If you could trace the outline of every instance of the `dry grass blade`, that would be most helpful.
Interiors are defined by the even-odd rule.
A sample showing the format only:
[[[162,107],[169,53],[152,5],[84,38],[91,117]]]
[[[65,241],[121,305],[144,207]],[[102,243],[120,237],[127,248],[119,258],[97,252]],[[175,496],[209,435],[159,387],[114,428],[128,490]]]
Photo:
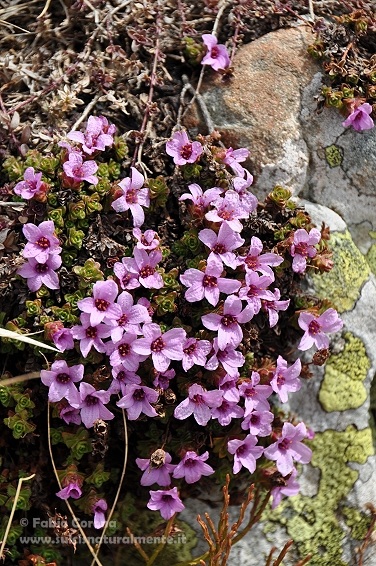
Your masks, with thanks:
[[[24,374],[6,379],[2,380],[0,380],[0,387],[4,387],[18,383],[30,380],[31,379],[35,379],[40,378],[40,372],[29,372],[31,373]]]
[[[51,350],[55,352],[59,353],[59,350],[42,342],[40,342],[29,337],[29,335],[19,334],[19,333],[2,328],[0,328],[0,337],[6,338],[23,342],[45,349]]]

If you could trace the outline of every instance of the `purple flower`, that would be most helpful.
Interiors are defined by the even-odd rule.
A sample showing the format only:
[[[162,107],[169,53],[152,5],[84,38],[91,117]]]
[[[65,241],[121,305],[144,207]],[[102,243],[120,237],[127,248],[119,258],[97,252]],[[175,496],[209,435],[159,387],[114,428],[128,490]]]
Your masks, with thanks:
[[[290,249],[291,256],[293,257],[293,261],[292,268],[295,273],[304,273],[307,262],[307,257],[312,258],[316,256],[317,252],[316,248],[314,246],[320,241],[321,237],[320,231],[314,228],[308,233],[305,229],[298,229],[294,234],[294,239]]]
[[[307,431],[304,423],[300,423],[296,426],[285,422],[282,429],[282,434],[278,441],[269,446],[264,450],[264,454],[268,459],[276,461],[276,465],[279,472],[284,476],[286,476],[291,473],[294,467],[293,460],[303,464],[309,463],[312,456],[312,450],[300,442],[307,437]]]
[[[232,190],[228,190],[223,197],[219,197],[212,203],[215,208],[204,215],[206,219],[212,222],[221,223],[226,221],[231,229],[236,232],[242,232],[243,226],[239,220],[248,218],[251,211],[245,208],[242,203],[238,193]]]
[[[122,262],[128,274],[131,276],[137,277],[138,283],[137,287],[141,285],[147,288],[158,289],[163,287],[164,284],[162,276],[157,272],[156,267],[158,263],[162,260],[162,253],[158,250],[151,251],[149,255],[144,249],[134,248],[133,255],[134,253],[134,258],[123,258]],[[130,285],[126,288],[135,288],[136,284],[130,279]],[[116,266],[118,264],[115,264],[114,271]]]
[[[177,512],[181,511],[185,508],[182,502],[179,497],[178,492],[176,487],[169,490],[150,491],[151,497],[147,505],[148,508],[152,510],[159,510],[163,519],[168,520]]]
[[[227,222],[223,222],[220,227],[218,234],[216,234],[212,229],[204,229],[199,232],[198,237],[211,250],[210,259],[212,254],[218,255],[224,264],[234,269],[237,267],[237,261],[233,250],[243,245],[245,240],[236,232],[231,229]]]
[[[78,425],[82,423],[81,419],[80,412],[79,408],[74,408],[69,405],[66,406],[61,409],[59,414],[60,418],[64,420],[66,424],[70,424],[72,423]]]
[[[51,370],[41,370],[41,380],[43,384],[49,387],[48,397],[50,402],[56,402],[66,398],[70,404],[76,409],[80,403],[80,398],[74,383],[81,381],[84,373],[84,366],[81,364],[68,367],[67,363],[63,360],[57,360],[51,366]]]
[[[212,410],[212,418],[217,419],[222,426],[226,426],[230,424],[232,418],[241,418],[244,414],[244,410],[234,402],[228,401],[223,397],[221,405],[217,407]]]
[[[248,416],[253,410],[264,411],[268,411],[270,406],[267,399],[273,392],[271,385],[260,385],[260,376],[258,372],[252,372],[250,380],[245,380],[240,384],[239,389],[240,394],[245,398],[245,416]]]
[[[27,200],[31,199],[40,191],[42,184],[41,177],[42,179],[42,173],[35,173],[34,168],[29,166],[24,173],[23,181],[18,182],[15,186],[13,190],[15,194]]]
[[[114,140],[110,132],[114,134],[115,128],[113,125],[109,126],[106,118],[102,117],[90,116],[88,120],[85,132],[72,131],[67,134],[67,138],[82,144],[82,148],[86,154],[91,154],[97,151],[104,151],[107,146],[111,146]]]
[[[31,223],[24,224],[23,233],[28,241],[22,253],[25,258],[33,258],[40,263],[45,263],[48,259],[50,255],[59,254],[62,249],[59,245],[59,239],[54,234],[55,227],[53,221],[44,221],[37,226]]]
[[[279,266],[283,261],[284,258],[274,253],[270,253],[262,254],[263,246],[261,240],[257,237],[251,237],[251,244],[247,256],[239,258],[239,265],[243,263],[247,272],[257,271],[272,278],[274,281],[274,274],[270,266]]]
[[[298,378],[301,372],[301,362],[299,358],[288,368],[287,363],[281,356],[278,356],[277,362],[277,366],[270,384],[273,389],[278,395],[282,403],[288,402],[288,392],[295,392],[301,389],[301,383]]]
[[[245,362],[245,359],[242,353],[234,349],[233,346],[227,346],[222,350],[220,350],[217,337],[213,341],[214,354],[208,361],[205,368],[211,371],[217,369],[220,362],[224,369],[230,376],[234,377],[238,377],[238,368],[243,366]]]
[[[283,496],[289,496],[287,497],[298,495],[300,488],[299,484],[295,480],[297,475],[297,471],[295,467],[294,467],[284,486],[271,488],[271,495],[273,499],[272,504],[272,509],[278,506],[281,501]]]
[[[323,333],[330,332],[338,332],[343,326],[343,322],[339,317],[337,312],[334,308],[329,308],[324,313],[317,317],[311,313],[305,312],[300,313],[298,321],[299,326],[305,331],[297,348],[305,352],[315,344],[318,349],[327,349],[329,346],[329,338]]]
[[[80,383],[81,413],[81,419],[86,428],[91,428],[96,420],[101,419],[106,420],[110,420],[114,418],[114,414],[103,405],[109,402],[110,398],[110,392],[102,390],[97,391],[93,386],[85,382]]]
[[[126,370],[130,372],[135,372],[138,370],[140,362],[145,361],[148,356],[137,353],[135,348],[137,335],[129,333],[124,334],[121,340],[115,344],[109,341],[106,345],[106,349],[107,353],[110,357],[110,364],[114,367],[122,366]]]
[[[290,299],[286,300],[280,301],[280,292],[278,288],[275,288],[273,293],[274,293],[275,300],[261,300],[262,305],[262,309],[268,313],[270,327],[273,328],[277,324],[279,316],[278,313],[280,311],[284,311],[288,308],[290,303]]]
[[[184,420],[193,414],[196,421],[199,425],[205,426],[212,417],[212,413],[211,408],[220,406],[222,400],[223,392],[218,390],[207,391],[203,389],[203,387],[197,384],[194,384],[189,387],[188,394],[189,396],[175,408],[174,415],[178,420]]]
[[[95,326],[104,320],[104,318],[118,320],[121,315],[121,307],[114,302],[118,294],[118,288],[116,284],[113,280],[108,280],[106,281],[99,281],[94,284],[93,289],[93,297],[88,297],[78,301],[77,305],[80,310],[86,313],[90,314],[90,325]]]
[[[194,364],[201,366],[205,366],[207,356],[210,352],[212,347],[211,343],[207,340],[199,340],[195,338],[187,338],[183,344],[183,350],[182,365],[185,372],[192,368]]]
[[[199,481],[202,476],[207,476],[213,474],[214,472],[213,468],[209,465],[205,463],[209,456],[208,450],[200,456],[195,451],[187,451],[183,458],[175,468],[172,476],[177,479],[184,478],[187,483],[191,484]]]
[[[262,456],[264,449],[260,446],[256,446],[258,438],[249,434],[243,440],[236,439],[228,441],[228,451],[230,454],[234,454],[234,458],[233,473],[236,474],[240,471],[243,466],[253,473],[256,468],[256,460]]]
[[[136,246],[140,249],[148,250],[152,250],[158,247],[160,243],[159,238],[156,232],[152,230],[146,230],[143,234],[139,228],[133,228],[133,236],[138,240]]]
[[[236,403],[240,400],[240,395],[239,391],[237,387],[237,380],[239,376],[238,372],[236,376],[230,376],[229,374],[225,374],[220,380],[219,384],[219,388],[223,393],[223,398],[227,401]]]
[[[63,169],[67,177],[71,178],[75,182],[79,183],[83,181],[86,181],[94,185],[98,184],[98,178],[94,174],[98,169],[97,163],[93,160],[89,160],[84,162],[81,154],[77,152],[71,152],[68,157],[68,161],[63,164]]]
[[[70,497],[73,499],[78,499],[82,496],[82,491],[78,483],[74,482],[70,482],[67,486],[62,489],[58,492],[56,494],[58,497],[64,500],[68,499]]]
[[[191,194],[185,193],[178,199],[182,201],[187,200],[192,200],[194,206],[202,212],[214,201],[220,196],[223,191],[223,189],[216,187],[207,190],[203,192],[201,187],[197,184],[189,184],[188,188]]]
[[[352,126],[356,131],[368,130],[374,127],[374,122],[370,115],[372,112],[372,106],[368,103],[363,103],[350,114],[347,118],[342,124],[343,128],[344,127]]]
[[[214,313],[202,316],[202,323],[207,328],[214,331],[218,331],[218,345],[221,350],[223,350],[228,346],[232,346],[235,348],[241,343],[243,336],[243,332],[240,325],[249,322],[253,317],[254,313],[251,305],[246,306],[242,311],[242,301],[233,294],[225,299],[223,310],[223,315],[215,314]]]
[[[203,34],[202,39],[204,43],[207,48],[207,53],[203,58],[201,62],[202,65],[210,65],[214,71],[218,71],[219,69],[223,70],[227,68],[230,64],[230,59],[225,45],[219,44],[217,39],[214,35],[210,34]]]
[[[249,172],[244,169],[239,163],[244,162],[249,156],[250,151],[246,148],[240,148],[235,150],[231,147],[226,150],[226,153],[223,159],[224,163],[232,168],[235,174],[242,178],[244,177],[245,170],[248,175],[246,180],[247,184],[247,188],[252,183],[253,179]]]
[[[269,436],[272,432],[272,428],[271,424],[274,419],[274,414],[269,411],[259,410],[261,411],[253,411],[248,414],[240,425],[243,430],[249,430],[250,434],[254,436],[259,436],[264,437]]]
[[[146,386],[134,384],[125,385],[125,395],[117,402],[117,406],[127,410],[127,415],[129,420],[135,420],[143,413],[150,417],[156,417],[157,413],[150,403],[156,403],[159,396],[157,391]]]
[[[106,523],[105,512],[106,512],[108,507],[106,501],[103,499],[98,499],[93,506],[92,511],[94,515],[94,528],[98,529],[102,528],[105,524]]]
[[[183,165],[196,162],[197,158],[202,154],[203,150],[201,143],[197,142],[191,142],[188,137],[186,130],[182,130],[174,133],[171,139],[166,144],[166,153],[173,158],[175,165]]]
[[[124,257],[121,262],[116,262],[113,267],[114,273],[118,280],[121,288],[131,290],[140,287],[139,276],[136,266],[135,260],[132,258]]]
[[[110,336],[111,332],[107,325],[100,324],[92,326],[90,322],[90,314],[82,313],[80,317],[81,325],[76,325],[72,327],[72,333],[74,338],[80,340],[80,349],[83,356],[85,359],[87,357],[92,347],[94,347],[97,351],[102,353],[106,351],[106,347],[102,340],[103,338],[107,338]]]
[[[131,167],[131,177],[124,178],[118,185],[122,191],[122,195],[112,202],[112,206],[116,212],[122,212],[130,210],[133,218],[134,226],[139,227],[144,223],[145,217],[143,207],[149,207],[150,205],[149,188],[142,188],[144,184],[144,177],[133,167]]]
[[[267,301],[274,301],[275,297],[272,291],[271,291],[266,288],[273,283],[274,277],[273,278],[267,275],[260,276],[257,272],[253,271],[247,273],[245,278],[246,286],[241,288],[239,292],[239,297],[246,299],[250,305],[252,305],[255,314],[258,314],[262,305],[262,300]]]
[[[134,305],[132,295],[124,290],[117,298],[117,304],[120,306],[122,314],[118,319],[105,319],[105,323],[112,327],[110,330],[112,342],[117,342],[121,340],[124,332],[128,332],[132,334],[142,334],[140,327],[140,323],[147,323],[151,321],[147,308],[141,305]]]
[[[112,372],[113,378],[112,382],[109,388],[108,387],[108,392],[112,394],[116,394],[121,392],[122,396],[126,394],[126,385],[131,384],[141,384],[141,378],[135,373],[123,369],[125,368],[121,365],[112,368]]]
[[[254,195],[247,190],[249,186],[253,183],[253,177],[250,172],[239,165],[236,159],[234,159],[232,167],[243,171],[239,174],[242,176],[235,176],[232,180],[233,189],[238,193],[240,197],[247,197],[250,193],[255,199]],[[246,177],[243,176],[245,172]],[[234,151],[239,151],[238,149]],[[232,148],[229,149],[232,151]]]
[[[195,302],[206,298],[209,303],[214,306],[218,303],[220,292],[230,294],[238,291],[241,284],[239,281],[220,277],[223,270],[223,265],[219,258],[214,256],[207,259],[207,265],[205,272],[192,268],[186,270],[180,277],[181,282],[189,288],[185,293],[185,299],[189,302]]]
[[[171,455],[167,452],[160,450],[163,454],[163,462],[156,465],[151,458],[145,459],[137,458],[136,461],[137,466],[144,472],[141,478],[140,482],[142,486],[149,486],[156,483],[160,486],[169,486],[171,482],[170,474],[175,470],[176,465],[171,464]]]
[[[143,325],[144,338],[139,339],[135,342],[134,347],[135,352],[146,357],[151,354],[153,363],[156,370],[162,372],[166,371],[170,364],[171,360],[181,360],[183,357],[183,344],[186,337],[186,333],[184,329],[180,328],[174,328],[162,334],[161,328],[158,324],[152,323]]]
[[[62,258],[58,255],[50,255],[45,263],[40,263],[34,258],[30,258],[27,263],[21,266],[17,271],[18,274],[27,279],[27,284],[30,290],[34,292],[38,291],[43,284],[50,289],[58,289],[60,288],[58,275],[54,272],[62,265]]]
[[[74,342],[72,332],[72,330],[67,328],[63,327],[54,332],[52,336],[52,339],[56,347],[62,352],[66,350],[70,350],[74,348]]]

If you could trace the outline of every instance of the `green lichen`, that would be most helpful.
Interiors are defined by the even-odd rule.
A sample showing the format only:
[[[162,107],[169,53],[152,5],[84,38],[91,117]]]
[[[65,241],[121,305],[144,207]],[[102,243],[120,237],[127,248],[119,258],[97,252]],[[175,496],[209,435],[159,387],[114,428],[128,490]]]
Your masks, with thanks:
[[[363,383],[370,368],[370,362],[367,356],[366,350],[362,341],[350,333],[346,333],[345,338],[346,343],[343,351],[336,355],[332,355],[327,362],[324,377],[319,394],[319,400],[322,406],[327,412],[336,411],[343,411],[360,407],[365,401],[367,397],[367,392]]]
[[[373,244],[368,251],[366,257],[366,259],[372,272],[376,275],[376,244]]]
[[[370,268],[365,258],[355,245],[349,232],[335,232],[331,234],[330,244],[333,254],[334,267],[330,272],[312,276],[316,294],[323,299],[329,296],[336,309],[341,313],[352,309],[359,297],[360,291],[362,286],[368,278],[370,273]]]
[[[363,540],[366,536],[366,535],[371,523],[371,516],[354,508],[350,507],[344,507],[342,510],[342,514],[344,518],[346,524],[351,530],[351,535],[353,539],[359,540]]]
[[[284,502],[267,515],[268,521],[284,525],[288,534],[294,541],[300,557],[304,557],[311,553],[310,566],[349,566],[342,558],[342,543],[348,535],[342,529],[338,521],[339,505],[352,489],[359,475],[358,471],[350,468],[348,464],[355,462],[363,465],[369,456],[373,455],[372,433],[370,427],[359,431],[351,424],[344,432],[329,430],[322,433],[318,433],[310,444],[313,451],[313,455],[311,464],[321,471],[317,495],[313,497],[299,495]]]
[[[340,166],[343,160],[343,149],[335,144],[334,144],[329,146],[325,147],[325,158],[330,167],[332,168]]]

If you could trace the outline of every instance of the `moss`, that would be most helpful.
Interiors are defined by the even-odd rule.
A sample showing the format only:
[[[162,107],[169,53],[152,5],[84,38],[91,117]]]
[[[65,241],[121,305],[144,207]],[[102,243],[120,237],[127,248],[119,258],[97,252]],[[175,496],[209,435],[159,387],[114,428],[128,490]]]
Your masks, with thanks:
[[[352,310],[359,296],[361,288],[368,278],[370,273],[370,269],[366,260],[354,243],[349,232],[333,232],[330,241],[330,245],[333,251],[334,267],[330,272],[318,275],[313,275],[312,278],[316,294],[321,298],[326,298],[330,295],[331,301],[339,312]]]
[[[330,430],[317,434],[310,444],[313,451],[312,466],[319,468],[321,473],[317,496],[313,497],[299,495],[288,499],[267,515],[268,521],[284,525],[288,534],[294,541],[300,557],[304,557],[311,553],[310,566],[349,566],[342,560],[342,544],[346,534],[341,528],[337,518],[340,504],[351,490],[358,477],[359,473],[348,466],[349,462],[364,464],[369,456],[373,455],[372,434],[369,428],[359,431],[351,424],[345,431],[341,432]]]
[[[366,350],[362,341],[350,333],[346,333],[345,338],[346,343],[344,349],[340,354],[331,356],[327,362],[324,377],[319,394],[319,400],[323,408],[328,412],[335,411],[341,411],[358,408],[364,403],[367,397],[367,392],[363,383],[370,368],[370,362],[367,356]]]
[[[343,149],[340,147],[333,144],[329,146],[325,147],[325,158],[330,167],[332,168],[340,166],[343,160]]]

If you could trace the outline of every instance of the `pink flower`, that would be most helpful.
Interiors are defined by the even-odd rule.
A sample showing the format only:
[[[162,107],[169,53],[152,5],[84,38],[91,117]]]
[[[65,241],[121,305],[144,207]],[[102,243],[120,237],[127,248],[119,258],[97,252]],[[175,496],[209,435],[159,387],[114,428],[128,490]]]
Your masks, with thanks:
[[[119,280],[119,284],[122,289],[126,289],[130,290],[135,288],[140,287],[139,277],[139,273],[137,269],[137,266],[133,258],[123,257],[121,262],[116,262],[113,268],[115,276]]]
[[[55,331],[52,335],[52,339],[56,347],[62,352],[66,350],[70,350],[74,348],[74,342],[72,333],[71,329],[63,327]]]
[[[120,393],[124,396],[126,393],[126,385],[131,384],[141,384],[141,379],[136,373],[125,370],[123,366],[122,365],[118,366],[112,367],[112,371],[113,379],[111,384],[107,391],[111,393],[110,395]]]
[[[240,394],[245,398],[245,416],[248,416],[253,410],[264,411],[268,411],[270,406],[267,399],[273,392],[271,385],[260,385],[260,376],[258,372],[252,372],[250,380],[245,380],[240,384],[239,389]]]
[[[284,311],[288,308],[290,303],[290,299],[286,300],[280,301],[280,292],[278,288],[275,288],[273,292],[274,294],[275,300],[261,300],[262,305],[262,309],[268,313],[270,328],[272,328],[277,324],[279,316],[278,313],[280,311]]]
[[[29,166],[25,171],[23,181],[18,182],[15,186],[13,190],[15,194],[27,200],[31,199],[40,191],[42,184],[41,177],[42,179],[42,173],[35,173],[34,168]]]
[[[144,223],[145,217],[143,207],[149,207],[150,205],[149,188],[142,188],[144,184],[144,177],[133,167],[131,167],[131,177],[124,178],[118,185],[122,191],[122,195],[112,202],[111,206],[117,212],[123,212],[129,210],[132,214],[134,226],[139,227]]]
[[[158,235],[155,231],[151,230],[146,230],[143,234],[139,228],[133,228],[133,236],[138,240],[136,246],[140,249],[148,250],[152,250],[158,247],[160,243]]]
[[[86,181],[94,185],[98,184],[98,178],[94,174],[98,169],[97,163],[93,160],[89,160],[84,162],[81,154],[77,152],[70,152],[68,159],[63,165],[64,173],[75,182],[79,182]]]
[[[234,376],[230,376],[229,374],[225,374],[220,380],[219,384],[219,388],[223,393],[223,398],[227,401],[237,403],[240,399],[240,395],[239,391],[237,387],[237,381],[239,374],[238,373]]]
[[[175,418],[179,420],[184,420],[193,414],[196,421],[199,425],[205,426],[212,417],[212,413],[211,408],[219,406],[222,402],[223,392],[218,390],[207,391],[201,386],[197,384],[194,384],[189,387],[188,394],[189,396],[176,407],[174,413]]]
[[[183,344],[183,352],[182,365],[185,372],[192,368],[195,364],[200,366],[204,366],[206,362],[207,356],[211,350],[211,343],[207,340],[199,340],[195,338],[187,338]]]
[[[138,335],[143,333],[140,328],[140,323],[147,323],[152,321],[148,313],[147,308],[141,305],[133,305],[133,298],[131,294],[125,291],[124,291],[117,297],[117,303],[121,309],[121,316],[117,319],[105,319],[105,323],[111,327],[110,330],[111,338],[113,342],[117,342],[121,340],[124,332],[127,332]]]
[[[85,359],[87,357],[92,347],[94,347],[97,351],[102,353],[106,351],[106,347],[102,340],[104,338],[108,338],[112,332],[105,324],[100,324],[92,326],[90,322],[90,314],[82,313],[80,317],[81,324],[72,327],[72,333],[74,338],[80,340],[80,349],[83,356]]]
[[[120,318],[122,313],[120,305],[114,303],[115,300],[118,294],[118,288],[116,284],[113,280],[109,280],[105,281],[99,281],[94,284],[93,289],[93,297],[88,297],[78,301],[77,305],[80,310],[86,313],[90,314],[90,323],[93,327],[97,325],[105,319],[103,318],[116,320]]]
[[[70,406],[71,405],[66,405],[68,406],[62,408],[60,411],[59,415],[61,419],[63,419],[66,424],[71,424],[71,423],[79,425],[82,421],[81,420],[80,412],[79,408],[75,408]]]
[[[176,465],[171,464],[172,457],[168,452],[164,452],[163,462],[158,465],[153,464],[152,459],[145,459],[137,458],[136,461],[137,466],[144,472],[141,478],[140,482],[142,486],[149,486],[156,483],[160,486],[169,486],[171,482],[170,474],[175,470]]]
[[[210,65],[216,72],[220,69],[226,69],[230,64],[230,59],[226,47],[222,44],[218,44],[218,40],[214,35],[210,34],[203,34],[202,37],[204,43],[207,48],[207,52],[201,62],[202,65]]]
[[[233,250],[243,245],[245,241],[238,233],[233,231],[227,222],[223,222],[220,227],[218,234],[210,229],[204,229],[199,232],[198,237],[211,251],[209,258],[212,257],[211,254],[218,255],[224,264],[234,269],[237,267],[237,261]]]
[[[240,344],[243,338],[243,332],[240,325],[248,322],[254,317],[254,312],[251,305],[246,306],[242,311],[242,302],[238,297],[231,295],[225,299],[223,310],[223,315],[214,314],[214,313],[202,316],[202,322],[205,327],[214,331],[218,331],[218,346],[222,351],[228,346],[232,346],[235,348]]]
[[[110,420],[114,418],[114,414],[108,410],[105,406],[110,400],[110,394],[108,391],[100,390],[97,391],[93,386],[85,382],[80,383],[81,413],[81,419],[86,428],[91,428],[96,420],[101,419],[106,420]]]
[[[251,211],[244,207],[237,192],[232,190],[228,190],[223,197],[219,197],[212,203],[215,208],[205,214],[205,217],[208,221],[221,223],[226,221],[231,229],[236,232],[242,232],[243,226],[239,220],[248,218]]]
[[[231,345],[227,346],[222,350],[220,350],[217,337],[213,341],[214,354],[208,361],[205,367],[211,371],[217,369],[220,362],[224,369],[230,376],[234,377],[238,377],[238,368],[243,366],[245,362],[245,359],[242,353],[234,349]]]
[[[202,144],[196,141],[191,143],[185,130],[182,130],[174,133],[171,140],[166,143],[166,153],[173,158],[175,165],[183,165],[196,162],[197,158],[202,154],[203,150]]]
[[[339,317],[337,312],[334,308],[329,308],[324,313],[317,317],[311,313],[305,312],[300,313],[298,321],[299,326],[305,331],[297,348],[303,351],[307,350],[315,344],[318,349],[327,349],[329,346],[329,338],[323,333],[330,332],[338,332],[343,326],[343,322]]]
[[[41,370],[41,380],[43,384],[49,387],[48,397],[50,402],[57,402],[65,398],[75,408],[79,407],[80,401],[77,389],[74,384],[82,380],[84,372],[84,366],[80,364],[69,367],[64,360],[57,360],[51,366],[51,370]]]
[[[351,126],[357,131],[367,130],[374,127],[374,122],[370,115],[372,112],[372,106],[368,103],[363,103],[351,113],[343,123],[342,122],[343,127]]]
[[[174,369],[171,369],[164,372],[154,372],[156,373],[156,377],[153,381],[153,385],[158,388],[165,390],[169,388],[169,381],[175,377],[176,373]]]
[[[314,228],[309,231],[309,235],[305,229],[298,229],[294,234],[294,240],[291,246],[290,251],[293,261],[292,268],[295,273],[304,273],[307,262],[306,257],[312,258],[316,256],[317,252],[316,248],[314,246],[320,241],[321,237],[320,231]]]
[[[143,325],[144,338],[138,339],[134,345],[134,351],[140,355],[147,356],[151,354],[154,367],[158,371],[163,372],[167,370],[170,364],[171,360],[181,360],[183,357],[183,344],[186,337],[186,333],[184,329],[180,328],[173,328],[162,334],[161,328],[158,324],[152,323]]]
[[[85,153],[91,154],[97,151],[104,151],[106,147],[112,146],[114,140],[111,134],[115,132],[115,126],[113,125],[109,126],[106,118],[102,117],[90,116],[88,120],[85,132],[72,131],[67,134],[67,138],[82,144],[82,148]]]
[[[256,460],[262,456],[264,449],[260,446],[256,446],[258,438],[248,434],[243,440],[236,439],[228,441],[228,451],[230,454],[234,454],[233,474],[237,474],[243,466],[253,473],[256,468]]]
[[[26,258],[33,258],[40,263],[43,263],[47,261],[50,255],[59,254],[62,249],[59,245],[59,239],[54,235],[55,227],[53,221],[44,221],[37,226],[31,223],[24,224],[23,233],[28,241],[23,251],[22,255]]]
[[[310,462],[312,455],[312,450],[300,442],[307,437],[307,432],[304,423],[300,423],[296,426],[292,425],[291,423],[285,422],[282,429],[282,434],[278,441],[272,444],[263,451],[266,458],[276,461],[276,465],[279,472],[284,476],[286,476],[294,470],[293,460],[303,464],[306,464]]]
[[[241,418],[244,414],[244,410],[234,402],[230,402],[223,397],[221,405],[217,407],[212,410],[212,418],[217,419],[221,426],[226,426],[230,424],[232,418]]]
[[[50,255],[45,263],[40,263],[34,258],[29,258],[28,262],[21,266],[17,271],[18,274],[27,279],[27,284],[30,290],[34,292],[39,290],[43,284],[50,289],[59,289],[60,285],[58,275],[54,272],[62,265],[62,258],[58,255]]]
[[[271,488],[271,495],[273,499],[271,508],[273,509],[278,506],[281,501],[283,496],[289,496],[287,497],[298,495],[300,488],[299,484],[295,480],[297,475],[297,471],[295,467],[294,467],[284,486]]]
[[[112,367],[117,367],[121,366],[126,370],[130,372],[135,372],[138,370],[140,362],[145,361],[148,356],[137,353],[135,349],[137,335],[128,332],[123,335],[121,340],[115,344],[109,341],[106,345],[106,351],[110,358],[110,363]]]
[[[272,291],[267,289],[273,282],[274,278],[266,275],[260,276],[256,271],[251,271],[247,273],[245,278],[246,286],[241,288],[239,292],[239,297],[247,300],[250,305],[252,305],[255,314],[258,314],[262,305],[262,300],[267,301],[274,301],[275,297]]]
[[[151,497],[147,505],[148,508],[152,510],[159,510],[163,519],[168,520],[177,512],[183,511],[184,507],[182,502],[179,497],[178,492],[176,487],[169,490],[150,491]]]
[[[195,451],[187,451],[183,458],[173,471],[173,477],[177,479],[184,478],[187,483],[190,484],[194,483],[200,480],[202,476],[208,476],[214,473],[213,467],[205,463],[209,456],[208,450],[200,456]]]
[[[214,306],[218,303],[220,292],[228,294],[236,292],[239,290],[241,284],[238,280],[224,278],[220,277],[223,270],[223,265],[219,258],[214,256],[208,259],[205,272],[192,268],[188,269],[180,276],[180,280],[188,289],[185,293],[185,299],[190,302],[196,302],[206,298],[209,303]]]
[[[156,410],[152,407],[151,403],[156,403],[159,396],[157,391],[146,386],[135,384],[130,384],[125,386],[125,395],[117,402],[117,406],[127,410],[127,416],[129,420],[135,420],[143,413],[150,417],[158,416]]]
[[[244,430],[249,430],[250,434],[254,436],[259,436],[263,437],[268,436],[272,433],[272,428],[271,424],[274,419],[274,414],[269,411],[260,410],[258,411],[252,411],[246,416],[241,424],[241,428]]]
[[[298,391],[301,387],[301,383],[298,378],[301,372],[301,362],[299,358],[288,368],[287,363],[281,356],[278,356],[277,362],[277,366],[270,384],[273,389],[278,395],[282,403],[288,402],[288,393]]]
[[[106,501],[103,499],[98,499],[93,506],[92,511],[94,514],[94,528],[98,529],[102,528],[105,524],[106,523],[105,512],[106,512],[108,507]]]
[[[158,289],[163,287],[164,284],[162,276],[157,272],[156,267],[162,259],[162,253],[158,250],[151,251],[149,254],[143,249],[134,248],[134,258],[123,258],[122,263],[125,268],[125,270],[129,275],[129,283],[127,287],[129,289],[134,288],[141,285],[146,288]],[[137,277],[138,285],[132,281],[132,276]],[[114,270],[116,274],[115,267],[122,264],[115,264]]]
[[[74,482],[70,482],[67,486],[62,489],[58,492],[56,494],[58,497],[64,500],[68,499],[70,497],[73,499],[78,499],[82,496],[82,491],[78,483]]]
[[[207,189],[204,193],[201,187],[197,184],[193,183],[188,186],[188,188],[191,194],[185,193],[178,199],[182,201],[187,200],[192,200],[194,206],[202,212],[214,201],[218,198],[223,191],[223,189],[216,187],[209,189]]]
[[[232,168],[235,174],[243,179],[246,170],[248,174],[247,177],[247,186],[250,186],[253,180],[253,178],[248,171],[243,168],[239,163],[244,162],[249,156],[249,150],[245,148],[240,148],[235,150],[231,147],[226,150],[226,153],[223,159],[224,163]],[[251,181],[250,176],[252,179]]]
[[[270,266],[279,266],[283,261],[284,258],[274,253],[268,253],[262,254],[263,246],[262,241],[257,237],[253,236],[251,239],[251,244],[247,256],[239,258],[239,265],[243,264],[247,272],[257,271],[272,278],[274,281],[274,274]]]

